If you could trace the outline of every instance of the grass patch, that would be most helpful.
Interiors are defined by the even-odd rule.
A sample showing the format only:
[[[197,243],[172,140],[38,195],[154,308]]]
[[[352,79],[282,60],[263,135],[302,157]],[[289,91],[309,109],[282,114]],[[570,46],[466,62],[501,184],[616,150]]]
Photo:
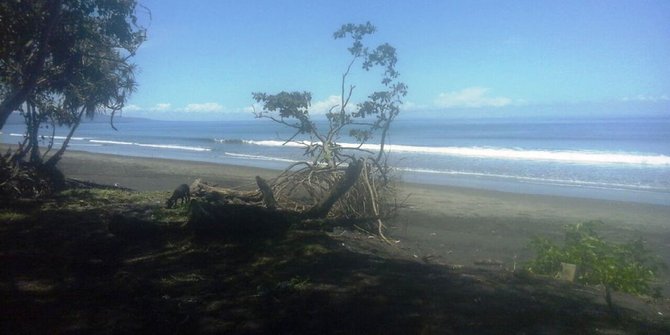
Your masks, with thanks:
[[[4,210],[0,210],[0,222],[11,223],[17,222],[25,220],[30,217],[30,215],[26,213],[19,212],[7,209],[2,209]]]

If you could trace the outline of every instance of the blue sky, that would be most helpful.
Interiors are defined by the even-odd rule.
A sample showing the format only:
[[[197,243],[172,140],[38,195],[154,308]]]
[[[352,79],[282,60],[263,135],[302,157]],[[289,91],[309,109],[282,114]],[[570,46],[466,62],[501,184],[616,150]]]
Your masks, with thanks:
[[[372,22],[379,30],[366,42],[373,46],[387,41],[398,49],[400,78],[410,86],[402,116],[487,117],[607,115],[620,116],[647,115],[670,115],[670,1],[619,0],[601,1],[299,1],[206,1],[140,0],[151,12],[151,17],[140,8],[139,14],[148,30],[148,39],[134,59],[140,69],[137,75],[138,90],[129,101],[122,115],[166,119],[213,119],[250,118],[251,92],[275,93],[284,90],[306,90],[313,93],[313,113],[319,114],[339,100],[340,77],[350,59],[346,41],[333,39],[332,34],[342,24]],[[360,101],[377,87],[378,74],[358,71],[352,75],[350,84],[357,85],[353,100]]]

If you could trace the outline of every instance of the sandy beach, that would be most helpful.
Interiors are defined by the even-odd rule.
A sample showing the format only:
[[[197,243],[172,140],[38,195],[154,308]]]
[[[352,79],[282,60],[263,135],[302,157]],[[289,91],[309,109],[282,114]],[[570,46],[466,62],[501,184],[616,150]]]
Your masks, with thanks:
[[[391,237],[398,241],[398,246],[415,256],[437,263],[455,266],[477,266],[495,269],[512,269],[532,256],[526,245],[533,236],[546,236],[559,240],[563,237],[563,225],[595,220],[603,221],[598,231],[607,239],[625,241],[641,237],[646,241],[649,249],[670,265],[670,206],[665,206],[540,195],[528,195],[454,187],[400,183],[398,199],[407,199],[405,208],[401,210],[398,217],[388,222]],[[68,151],[59,166],[68,177],[86,181],[120,186],[142,191],[166,191],[166,196],[179,184],[192,182],[197,178],[232,188],[255,189],[254,176],[259,175],[269,180],[277,175],[278,171],[236,166],[196,162],[108,155]],[[670,276],[664,273],[662,286],[670,293]]]
[[[139,190],[72,188],[47,200],[8,199],[1,213],[3,218],[0,257],[4,266],[0,281],[1,306],[10,312],[0,317],[2,333],[33,332],[100,332],[111,328],[123,333],[151,332],[218,333],[352,333],[526,333],[628,333],[668,334],[670,308],[667,298],[655,299],[614,292],[613,301],[624,322],[612,320],[600,286],[582,286],[518,271],[532,255],[527,245],[534,236],[545,236],[561,241],[565,224],[602,220],[598,232],[608,240],[645,239],[647,250],[670,263],[670,231],[665,223],[670,214],[668,206],[506,193],[465,188],[399,183],[398,199],[407,199],[396,217],[385,221],[390,244],[360,231],[337,228],[331,232],[285,229],[287,221],[274,213],[265,219],[239,214],[231,205],[217,222],[243,226],[260,222],[279,228],[276,235],[265,235],[266,229],[255,229],[249,235],[213,230],[199,233],[189,227],[190,206],[167,209],[162,204],[176,186],[198,178],[241,190],[256,189],[254,178],[258,174],[270,181],[279,171],[185,161],[105,155],[71,151],[65,155],[59,166],[69,178]],[[670,292],[670,276],[666,270],[653,285],[661,287],[666,298]]]

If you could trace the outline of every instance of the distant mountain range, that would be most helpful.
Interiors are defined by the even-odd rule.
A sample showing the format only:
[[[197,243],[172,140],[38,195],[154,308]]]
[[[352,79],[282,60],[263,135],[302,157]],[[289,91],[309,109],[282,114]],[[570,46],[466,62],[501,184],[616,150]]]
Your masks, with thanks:
[[[93,118],[86,118],[82,121],[88,123],[109,123],[110,121],[111,115],[96,114]],[[116,115],[114,118],[114,123],[124,123],[141,121],[150,120],[145,118],[131,117],[122,116]],[[6,124],[22,124],[25,122],[23,117],[17,112],[13,112],[9,117]]]

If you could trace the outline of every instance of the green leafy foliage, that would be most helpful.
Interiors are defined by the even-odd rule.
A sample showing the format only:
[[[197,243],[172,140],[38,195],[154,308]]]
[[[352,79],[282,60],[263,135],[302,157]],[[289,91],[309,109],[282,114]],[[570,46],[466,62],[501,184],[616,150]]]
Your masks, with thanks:
[[[272,116],[268,117],[278,122],[286,122],[287,119],[293,118],[298,121],[290,124],[291,127],[297,129],[298,134],[310,133],[314,129],[314,125],[309,117],[308,109],[311,105],[311,93],[307,92],[281,92],[275,95],[269,95],[265,93],[252,93],[254,101],[263,102],[265,111],[271,112],[279,114],[279,120]]]
[[[83,116],[92,116],[97,112],[109,112],[112,116],[123,107],[128,97],[137,88],[134,76],[135,66],[130,60],[145,39],[145,28],[138,26],[135,11],[138,4],[135,0],[8,0],[0,2],[0,129],[4,125],[9,115],[19,110],[25,121],[27,130],[23,142],[8,161],[12,168],[23,168],[25,160],[34,168],[44,164],[52,169],[41,169],[47,172],[53,170],[66,149]],[[56,125],[69,127],[70,131],[58,151],[47,159],[47,153],[53,148]],[[2,172],[0,176],[0,185],[18,184],[10,178],[16,175]],[[38,133],[45,130],[50,131],[52,135],[47,143]],[[48,183],[52,176],[48,178],[33,178],[36,185],[44,182]],[[39,144],[47,145],[46,153],[40,154]],[[31,178],[22,178],[18,185],[28,182]],[[20,189],[25,187],[10,187],[5,189]]]
[[[351,153],[343,153],[347,150],[358,150],[358,148],[342,148],[335,143],[341,137],[341,132],[345,130],[362,145],[369,140],[379,131],[381,148],[375,155],[377,163],[381,160],[387,132],[392,122],[399,113],[403,98],[407,92],[407,87],[404,83],[397,81],[399,74],[395,67],[397,62],[396,49],[387,43],[382,44],[371,50],[362,42],[365,37],[374,33],[377,29],[369,22],[364,24],[345,24],[332,35],[336,39],[350,38],[352,43],[348,50],[352,57],[340,83],[341,89],[340,103],[332,106],[325,116],[329,122],[327,130],[317,128],[309,113],[312,95],[308,92],[289,92],[283,91],[276,94],[269,94],[260,92],[252,93],[253,99],[262,105],[262,110],[255,113],[258,118],[267,118],[295,129],[295,133],[285,142],[289,142],[302,133],[310,136],[311,144],[300,143],[306,145],[306,154],[314,158],[314,164],[324,163],[334,169],[345,161],[351,161],[352,157]],[[371,92],[365,101],[359,103],[353,108],[349,108],[352,95],[355,86],[351,85],[346,89],[347,78],[357,61],[365,72],[377,68],[383,69],[380,82],[382,90]]]
[[[0,128],[4,125],[7,115],[29,102],[45,112],[48,106],[54,107],[50,117],[57,123],[70,125],[81,108],[89,115],[99,108],[118,110],[123,106],[127,96],[135,88],[134,65],[128,62],[145,39],[145,29],[137,25],[136,8],[137,2],[133,0],[38,0],[30,1],[8,0],[0,3],[0,110]]]
[[[576,264],[578,268],[576,281],[588,285],[603,285],[608,289],[640,295],[652,294],[656,292],[650,286],[663,264],[646,249],[643,241],[639,239],[627,243],[619,244],[607,241],[600,237],[594,229],[597,224],[603,224],[597,220],[584,223],[566,226],[564,245],[558,245],[545,238],[536,238],[530,243],[530,247],[536,252],[536,258],[527,264],[528,270],[535,273],[552,275],[558,273],[561,268],[561,262]]]

